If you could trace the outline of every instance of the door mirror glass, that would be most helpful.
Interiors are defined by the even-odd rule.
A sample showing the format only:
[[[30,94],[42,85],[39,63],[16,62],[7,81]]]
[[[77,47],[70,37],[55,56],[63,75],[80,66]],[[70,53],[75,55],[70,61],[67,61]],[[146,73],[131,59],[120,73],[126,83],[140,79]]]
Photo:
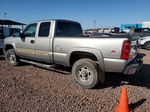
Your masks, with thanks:
[[[13,32],[13,37],[18,37],[25,38],[27,36],[20,32],[15,32],[14,34]]]
[[[13,32],[13,37],[19,37],[21,33],[19,32],[15,32],[14,34]]]

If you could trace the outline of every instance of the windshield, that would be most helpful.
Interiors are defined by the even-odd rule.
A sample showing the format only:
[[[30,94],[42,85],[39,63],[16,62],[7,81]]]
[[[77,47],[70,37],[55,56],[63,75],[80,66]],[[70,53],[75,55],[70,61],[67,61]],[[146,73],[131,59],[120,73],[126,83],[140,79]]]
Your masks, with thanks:
[[[82,34],[82,29],[79,23],[73,22],[59,21],[58,20],[56,28],[56,32],[55,36],[61,37],[64,36],[68,36],[66,37],[71,36],[72,37],[77,36],[81,36]]]

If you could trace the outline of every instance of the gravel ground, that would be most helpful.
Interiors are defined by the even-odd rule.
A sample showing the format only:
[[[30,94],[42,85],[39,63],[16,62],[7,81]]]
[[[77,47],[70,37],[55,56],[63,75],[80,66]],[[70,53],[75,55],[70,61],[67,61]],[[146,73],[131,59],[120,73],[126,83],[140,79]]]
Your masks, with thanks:
[[[79,86],[78,84],[74,83],[70,74],[70,69],[59,66],[54,68],[46,69],[38,67],[31,65],[24,65],[16,67],[8,66],[3,56],[4,55],[0,55],[0,112],[59,112],[113,112],[115,108],[119,103],[120,91],[122,86],[126,86],[127,88],[130,107],[136,112],[150,112],[150,76],[149,78],[150,72],[149,73],[150,65],[150,51],[140,50],[147,55],[144,59],[144,64],[141,72],[136,75],[132,76],[124,76],[120,74],[110,73],[106,73],[106,82],[102,85],[98,85],[97,89],[85,89]]]

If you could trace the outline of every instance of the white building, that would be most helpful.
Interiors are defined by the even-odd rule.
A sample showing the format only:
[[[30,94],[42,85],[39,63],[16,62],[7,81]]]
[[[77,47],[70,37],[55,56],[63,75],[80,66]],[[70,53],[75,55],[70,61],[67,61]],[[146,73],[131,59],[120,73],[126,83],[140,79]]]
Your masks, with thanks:
[[[150,28],[150,21],[148,22],[142,22],[142,27],[145,28]]]

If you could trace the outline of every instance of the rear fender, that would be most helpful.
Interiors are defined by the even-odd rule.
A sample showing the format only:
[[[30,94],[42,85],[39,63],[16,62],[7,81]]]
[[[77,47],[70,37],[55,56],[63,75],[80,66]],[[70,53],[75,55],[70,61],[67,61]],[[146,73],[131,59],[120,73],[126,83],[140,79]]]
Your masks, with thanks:
[[[95,49],[89,48],[73,48],[69,49],[69,50],[67,54],[67,63],[66,61],[67,65],[67,66],[71,66],[70,59],[72,53],[75,52],[86,52],[91,53],[96,56],[96,57],[98,61],[99,67],[101,71],[104,71],[105,70],[104,66],[105,67],[104,63],[104,59],[102,54],[101,51]]]

